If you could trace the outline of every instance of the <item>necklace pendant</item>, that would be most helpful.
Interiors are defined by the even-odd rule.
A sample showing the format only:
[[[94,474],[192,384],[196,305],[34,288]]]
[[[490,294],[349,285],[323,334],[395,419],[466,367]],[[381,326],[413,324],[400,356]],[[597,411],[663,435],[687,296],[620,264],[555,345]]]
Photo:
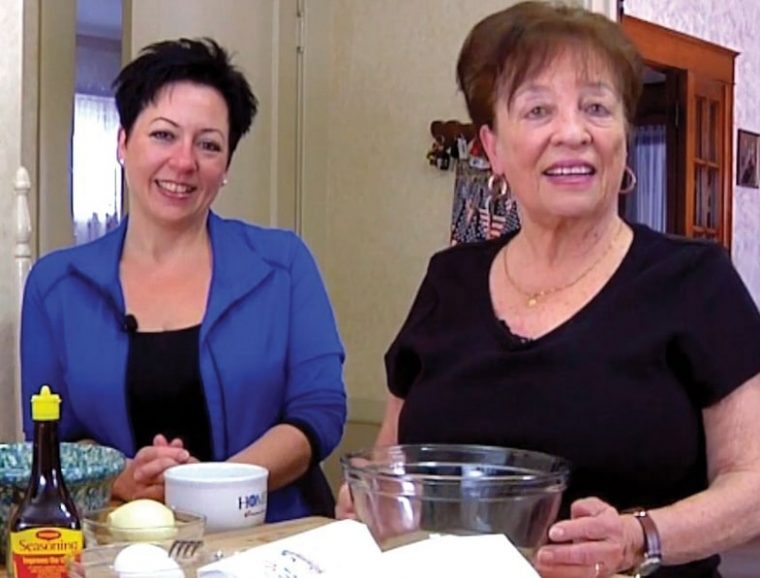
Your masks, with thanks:
[[[528,299],[527,304],[529,308],[535,307],[537,304],[537,297],[533,296]]]

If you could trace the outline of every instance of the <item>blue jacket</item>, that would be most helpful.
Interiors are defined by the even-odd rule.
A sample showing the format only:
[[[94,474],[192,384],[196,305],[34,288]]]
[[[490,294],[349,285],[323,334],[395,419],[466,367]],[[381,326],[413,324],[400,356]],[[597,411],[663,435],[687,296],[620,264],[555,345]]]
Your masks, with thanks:
[[[213,254],[213,273],[207,307],[200,329],[200,368],[210,419],[214,460],[224,460],[252,443],[274,425],[284,422],[298,424],[307,431],[321,461],[338,445],[346,417],[346,403],[342,372],[344,355],[330,303],[315,263],[304,243],[294,233],[257,227],[237,221],[223,219],[211,213],[207,222]],[[29,400],[42,384],[48,384],[63,397],[60,431],[63,441],[90,438],[133,456],[136,450],[126,404],[125,380],[129,338],[124,329],[125,307],[119,276],[119,265],[126,229],[126,220],[118,229],[91,243],[54,252],[40,259],[31,270],[24,294],[21,335],[21,364],[25,433],[30,439],[33,431]],[[267,518],[271,522],[310,514],[300,487],[294,484],[269,494]]]

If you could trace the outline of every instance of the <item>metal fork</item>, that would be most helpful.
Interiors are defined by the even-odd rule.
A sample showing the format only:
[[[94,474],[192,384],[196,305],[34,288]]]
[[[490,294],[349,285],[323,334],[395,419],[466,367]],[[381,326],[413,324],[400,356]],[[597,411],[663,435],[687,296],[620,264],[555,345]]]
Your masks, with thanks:
[[[204,543],[200,540],[175,540],[168,549],[168,553],[170,557],[176,560],[183,559],[192,558]]]

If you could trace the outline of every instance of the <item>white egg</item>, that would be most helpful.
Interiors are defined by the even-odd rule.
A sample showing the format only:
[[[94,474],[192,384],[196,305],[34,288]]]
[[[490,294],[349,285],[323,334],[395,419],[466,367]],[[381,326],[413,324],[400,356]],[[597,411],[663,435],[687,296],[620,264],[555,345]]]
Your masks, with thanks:
[[[169,556],[167,551],[157,545],[140,543],[127,546],[119,552],[114,560],[113,567],[119,578],[185,578],[184,573],[177,562]]]

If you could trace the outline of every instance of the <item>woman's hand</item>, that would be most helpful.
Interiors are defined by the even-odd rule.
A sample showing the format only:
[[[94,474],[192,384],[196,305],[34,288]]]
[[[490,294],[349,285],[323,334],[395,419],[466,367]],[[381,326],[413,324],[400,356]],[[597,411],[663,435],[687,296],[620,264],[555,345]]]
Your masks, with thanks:
[[[163,435],[159,434],[154,437],[153,446],[146,446],[140,449],[133,459],[127,461],[127,466],[114,482],[113,491],[115,497],[127,501],[142,498],[164,501],[164,484],[163,473],[167,469],[176,465],[198,461],[183,447],[182,441],[178,438],[169,442]]]
[[[632,516],[619,514],[615,508],[597,498],[585,498],[571,504],[571,519],[556,523],[549,530],[550,543],[539,549],[536,556],[536,567],[542,578],[605,578],[634,566],[644,548],[643,533],[638,521]]]
[[[348,484],[344,482],[340,487],[336,503],[335,514],[337,519],[356,519],[356,514],[354,509],[353,502]]]

